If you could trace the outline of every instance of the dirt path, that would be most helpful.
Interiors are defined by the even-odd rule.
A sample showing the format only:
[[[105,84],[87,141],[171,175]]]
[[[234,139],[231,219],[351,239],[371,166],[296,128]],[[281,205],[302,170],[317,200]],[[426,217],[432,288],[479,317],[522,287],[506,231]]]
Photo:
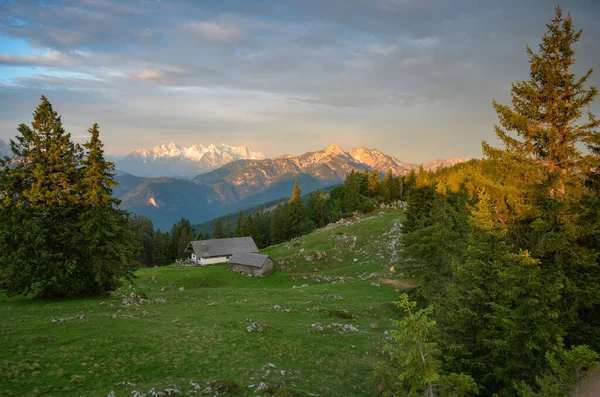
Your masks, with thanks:
[[[572,394],[572,397],[600,397],[600,369],[594,373],[590,375],[584,383],[579,391]]]
[[[418,286],[418,282],[411,280],[402,280],[390,279],[378,278],[377,280],[381,283],[383,284],[390,285],[402,290],[408,290],[414,288]]]

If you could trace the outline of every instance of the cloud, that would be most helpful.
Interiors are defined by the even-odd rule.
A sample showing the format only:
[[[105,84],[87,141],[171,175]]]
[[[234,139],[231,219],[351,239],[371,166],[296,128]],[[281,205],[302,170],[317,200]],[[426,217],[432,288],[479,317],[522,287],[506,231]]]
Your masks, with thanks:
[[[75,131],[83,134],[93,121],[101,123],[109,151],[163,143],[166,133],[182,144],[219,142],[248,143],[267,153],[291,152],[290,142],[296,142],[293,151],[312,150],[321,135],[332,134],[322,141],[339,139],[388,148],[390,153],[410,162],[433,157],[479,155],[481,138],[492,139],[495,116],[490,104],[492,98],[508,103],[511,81],[529,78],[525,43],[535,48],[554,9],[544,0],[507,0],[503,2],[424,0],[309,0],[282,2],[276,0],[203,2],[88,0],[47,0],[42,3],[30,1],[7,2],[0,5],[0,34],[4,42],[13,39],[30,46],[20,51],[11,49],[0,55],[0,133],[30,119],[40,95],[45,93]],[[600,49],[594,39],[600,36],[600,3],[584,0],[564,0],[564,8],[572,11],[576,26],[585,30],[576,55],[582,68],[600,65]],[[599,85],[600,75],[594,75],[590,83]]]
[[[71,60],[73,59],[58,51],[49,51],[48,55],[26,55],[22,56],[18,55],[0,54],[0,65],[11,66],[49,66],[53,67],[66,65]]]
[[[370,52],[381,55],[387,55],[392,53],[398,49],[398,46],[394,44],[372,44],[367,47]]]
[[[189,30],[200,35],[202,37],[211,40],[222,42],[228,42],[237,41],[243,38],[243,34],[242,30],[235,26],[225,24],[213,21],[207,21],[203,22],[191,22],[187,24]]]

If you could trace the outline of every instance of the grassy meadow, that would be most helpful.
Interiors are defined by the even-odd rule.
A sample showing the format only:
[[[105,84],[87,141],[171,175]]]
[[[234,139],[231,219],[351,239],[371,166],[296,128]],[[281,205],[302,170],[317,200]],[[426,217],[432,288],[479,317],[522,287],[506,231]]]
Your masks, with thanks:
[[[259,279],[229,272],[228,265],[181,269],[175,266],[139,269],[133,286],[126,285],[109,297],[46,301],[0,296],[0,387],[3,396],[109,396],[174,395],[176,390],[182,395],[370,396],[376,394],[374,371],[377,361],[385,359],[382,349],[393,320],[401,315],[392,303],[400,291],[414,285],[389,269],[396,259],[395,244],[398,240],[401,210],[384,210],[356,220],[329,226],[304,237],[264,250],[278,262],[278,269],[269,278]]]

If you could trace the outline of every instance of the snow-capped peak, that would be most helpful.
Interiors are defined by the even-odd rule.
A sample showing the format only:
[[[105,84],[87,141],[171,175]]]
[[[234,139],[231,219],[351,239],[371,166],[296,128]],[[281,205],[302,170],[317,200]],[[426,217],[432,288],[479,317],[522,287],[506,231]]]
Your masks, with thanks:
[[[325,149],[325,153],[332,155],[333,154],[346,154],[341,147],[334,143]]]
[[[230,146],[223,143],[218,145],[212,144],[205,146],[201,144],[197,144],[187,147],[180,146],[173,142],[166,144],[158,145],[151,149],[140,149],[133,152],[117,163],[118,167],[135,175],[150,176],[181,176],[192,177],[219,167],[235,160],[248,159],[265,159],[264,154],[252,151],[248,146]]]

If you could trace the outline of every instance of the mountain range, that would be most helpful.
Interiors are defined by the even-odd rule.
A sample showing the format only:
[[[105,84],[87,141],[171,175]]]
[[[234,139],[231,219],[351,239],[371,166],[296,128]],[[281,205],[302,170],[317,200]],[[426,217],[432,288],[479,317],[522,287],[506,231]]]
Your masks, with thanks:
[[[115,163],[118,169],[135,175],[150,177],[170,177],[189,178],[212,170],[236,160],[247,159],[265,159],[264,153],[254,152],[247,146],[230,146],[225,144],[204,146],[199,144],[186,148],[172,142],[157,146],[152,149],[139,149],[122,158],[114,158]]]
[[[230,213],[289,196],[297,178],[303,194],[342,183],[350,171],[379,170],[382,174],[391,169],[394,175],[404,175],[418,166],[403,162],[376,149],[357,148],[346,151],[334,144],[324,149],[295,156],[285,154],[267,160],[262,153],[252,151],[246,146],[232,147],[224,144],[207,146],[197,145],[186,148],[171,143],[150,149],[142,149],[120,158],[107,158],[115,162],[118,170],[115,178],[118,183],[112,194],[121,200],[121,207],[135,214],[147,216],[153,221],[155,226],[166,230],[184,216],[193,223],[199,223]],[[449,166],[469,159],[453,158],[427,162],[422,164],[426,170]],[[10,151],[8,144],[0,139],[0,156],[8,155]]]
[[[8,156],[11,153],[9,145],[4,141],[0,139],[0,157]]]
[[[297,178],[303,193],[341,183],[349,172],[353,170],[362,171],[376,169],[383,173],[391,169],[395,175],[404,175],[416,166],[403,162],[376,149],[357,148],[346,152],[337,145],[331,145],[323,150],[307,153],[297,156],[283,155],[270,159],[257,160],[247,159],[233,161],[211,171],[196,176],[189,180],[165,177],[145,178],[125,173],[119,173],[116,178],[119,185],[115,188],[114,195],[122,200],[121,206],[131,212],[146,216],[153,220],[154,225],[162,228],[169,227],[183,216],[193,223],[200,223],[218,216],[254,206],[269,201],[289,196]],[[430,166],[437,168],[442,161],[431,162]],[[457,163],[462,160],[443,160]]]

